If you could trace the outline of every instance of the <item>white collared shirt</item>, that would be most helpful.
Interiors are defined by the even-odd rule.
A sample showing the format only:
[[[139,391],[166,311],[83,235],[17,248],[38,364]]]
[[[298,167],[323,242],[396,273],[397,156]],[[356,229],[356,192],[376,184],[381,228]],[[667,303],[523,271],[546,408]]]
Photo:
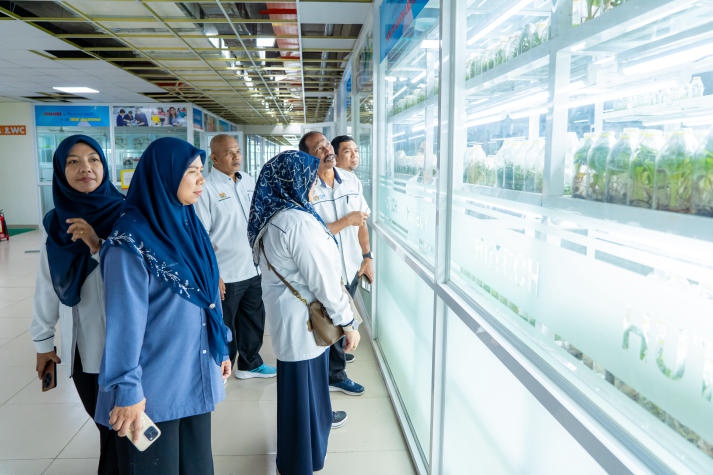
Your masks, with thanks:
[[[332,223],[353,211],[371,212],[363,195],[363,188],[361,182],[354,173],[336,167],[334,168],[335,178],[333,188],[328,186],[320,179],[317,185],[315,193],[315,199],[312,203],[318,213],[327,224]],[[363,259],[358,237],[359,226],[347,226],[339,232],[336,236],[341,254],[341,272],[345,284],[349,284],[359,270]]]
[[[238,180],[234,182],[230,176],[214,168],[207,174],[202,194],[195,206],[196,213],[208,232],[214,249],[221,277],[225,283],[233,283],[243,281],[258,275],[258,271],[253,262],[252,253],[247,236],[247,225],[251,201],[255,186],[255,180],[248,174],[240,171]]]
[[[302,361],[312,359],[323,353],[328,347],[318,346],[307,326],[308,318],[307,306],[292,293],[273,271],[268,268],[267,260],[282,277],[293,286],[308,303],[315,299],[322,302],[335,325],[345,325],[353,321],[354,317],[348,300],[342,288],[340,272],[337,264],[339,252],[330,234],[314,216],[301,210],[287,209],[276,214],[270,221],[262,238],[265,256],[260,252],[261,282],[263,299],[265,306],[267,328],[271,336],[273,350],[280,361]]]

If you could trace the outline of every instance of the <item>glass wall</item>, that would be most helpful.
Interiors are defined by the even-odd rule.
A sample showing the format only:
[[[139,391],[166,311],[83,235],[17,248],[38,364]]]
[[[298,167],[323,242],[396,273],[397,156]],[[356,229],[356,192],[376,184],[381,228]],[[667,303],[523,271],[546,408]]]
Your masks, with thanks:
[[[438,98],[440,53],[439,49],[440,27],[439,2],[433,0],[419,5],[422,9],[412,23],[401,25],[401,39],[390,47],[382,45],[384,75],[382,91],[386,114],[384,129],[385,156],[378,163],[378,219],[397,233],[407,246],[432,265],[435,254],[435,198],[438,168],[438,129],[439,106]],[[404,4],[397,2],[383,2],[381,8],[383,26],[400,17]]]
[[[707,102],[713,95],[712,2],[662,0],[614,2],[531,0],[461,0],[445,2],[383,0],[375,6],[376,110],[370,176],[375,177],[373,229],[377,271],[372,332],[405,419],[402,427],[413,440],[412,452],[421,473],[552,473],[553,467],[575,473],[713,473],[713,342],[707,316],[713,309],[713,188],[712,181],[713,121]]]
[[[440,473],[449,474],[463,473],[463,467],[474,467],[473,473],[502,474],[510,473],[529,474],[575,473],[579,475],[606,473],[588,453],[572,439],[563,427],[555,420],[532,394],[523,390],[522,384],[505,364],[496,357],[488,346],[498,345],[488,341],[484,342],[450,310],[447,315],[444,374],[445,380],[444,389],[443,442],[442,463]]]
[[[408,423],[417,440],[419,451],[427,458],[430,448],[431,393],[432,381],[431,367],[432,363],[434,294],[431,288],[416,275],[392,249],[382,242],[377,242],[377,247],[380,251],[378,259],[378,278],[379,285],[376,303],[375,333],[379,335],[377,342],[388,363],[388,368],[398,389],[398,394],[408,418]]]
[[[264,163],[281,151],[281,146],[275,142],[267,138],[260,135],[248,134],[247,137],[245,150],[243,151],[244,161],[243,167],[246,172],[256,177],[259,173],[259,171]]]

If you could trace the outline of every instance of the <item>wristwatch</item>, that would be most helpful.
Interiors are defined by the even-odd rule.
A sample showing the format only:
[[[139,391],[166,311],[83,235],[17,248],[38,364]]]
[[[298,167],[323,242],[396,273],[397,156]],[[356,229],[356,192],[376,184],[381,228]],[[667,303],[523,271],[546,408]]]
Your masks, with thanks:
[[[373,255],[371,251],[368,252],[363,254],[362,255],[363,259],[367,259],[366,258],[370,259],[374,259]]]
[[[342,327],[344,330],[345,331],[358,331],[358,322],[354,320],[352,322]]]

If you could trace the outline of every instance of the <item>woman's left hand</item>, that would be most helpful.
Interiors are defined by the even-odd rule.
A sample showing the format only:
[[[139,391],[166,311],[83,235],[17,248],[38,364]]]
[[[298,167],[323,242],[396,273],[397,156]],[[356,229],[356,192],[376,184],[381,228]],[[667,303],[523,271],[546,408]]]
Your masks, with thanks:
[[[221,372],[223,379],[224,380],[225,380],[230,376],[231,372],[231,362],[228,358],[228,360],[223,361],[221,365]]]
[[[99,251],[101,247],[101,241],[92,226],[83,219],[81,218],[70,218],[65,221],[69,224],[67,232],[72,235],[72,241],[76,241],[80,239],[89,247],[91,252],[95,253]]]

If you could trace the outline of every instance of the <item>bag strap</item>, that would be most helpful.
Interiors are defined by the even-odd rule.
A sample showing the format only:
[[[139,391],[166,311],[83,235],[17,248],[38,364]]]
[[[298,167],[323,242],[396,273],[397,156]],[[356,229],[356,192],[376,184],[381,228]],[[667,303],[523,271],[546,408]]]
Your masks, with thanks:
[[[275,273],[279,278],[288,288],[293,294],[297,298],[301,301],[308,307],[310,307],[308,303],[294,287],[284,279],[282,275],[272,266],[267,258],[264,249],[263,242],[264,241],[260,240],[260,248],[267,263],[268,269]]]

